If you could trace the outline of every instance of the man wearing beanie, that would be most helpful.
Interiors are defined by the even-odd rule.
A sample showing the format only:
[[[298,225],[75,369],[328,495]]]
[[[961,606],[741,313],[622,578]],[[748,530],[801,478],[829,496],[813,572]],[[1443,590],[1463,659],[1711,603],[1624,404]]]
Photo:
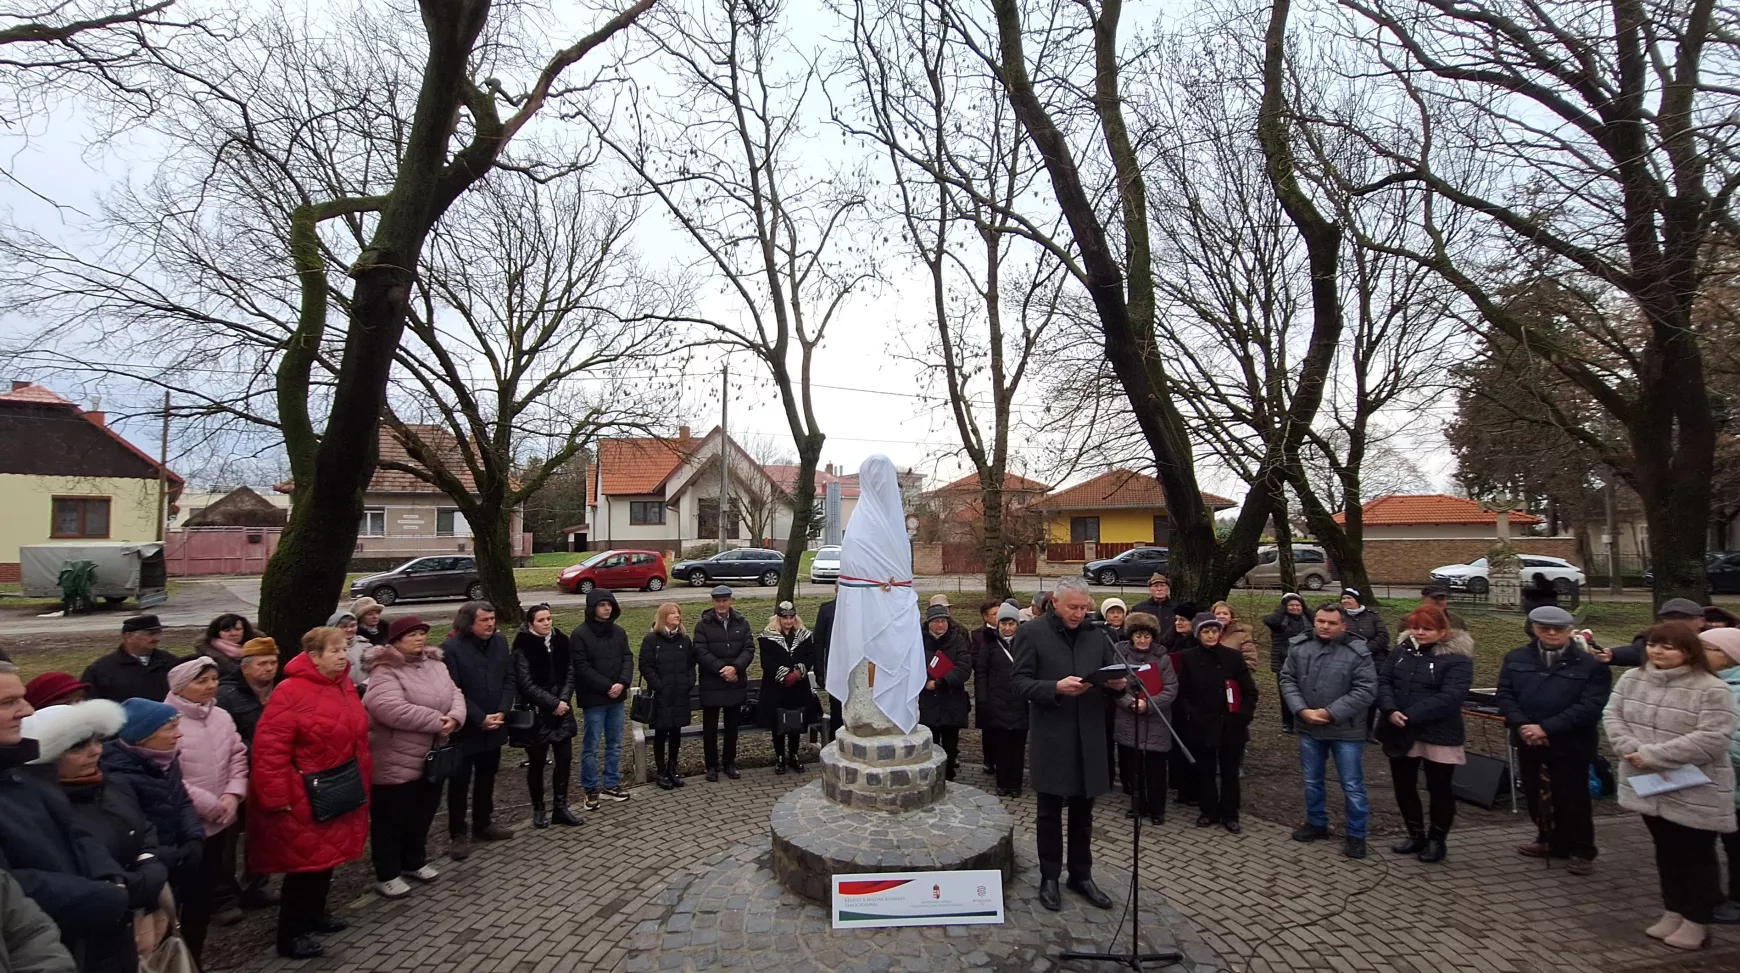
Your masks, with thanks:
[[[271,637],[257,637],[244,644],[242,657],[237,667],[221,678],[216,703],[230,714],[242,739],[251,746],[256,728],[273,691],[279,666],[279,648]]]
[[[927,609],[923,635],[925,660],[929,677],[919,695],[920,722],[929,728],[947,755],[946,778],[952,780],[957,776],[960,730],[968,725],[971,705],[965,686],[972,671],[971,653],[965,629],[951,618],[948,605],[933,604]]]
[[[161,700],[169,694],[168,673],[181,660],[158,647],[162,637],[162,625],[156,615],[140,615],[126,620],[122,627],[121,644],[116,650],[97,659],[88,666],[80,679],[92,687],[88,696],[121,702],[130,698]]]
[[[1662,623],[1684,623],[1692,627],[1694,633],[1704,627],[1704,608],[1695,602],[1684,598],[1674,598],[1663,602],[1657,613],[1657,620]],[[1609,651],[1593,645],[1588,647],[1597,659],[1610,665],[1635,667],[1643,665],[1647,657],[1643,632],[1639,633],[1629,645],[1616,647]]]

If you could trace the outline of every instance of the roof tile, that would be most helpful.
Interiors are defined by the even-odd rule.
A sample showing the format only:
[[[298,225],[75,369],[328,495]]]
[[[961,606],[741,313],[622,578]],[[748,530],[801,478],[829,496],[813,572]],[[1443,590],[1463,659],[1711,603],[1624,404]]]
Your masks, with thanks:
[[[1154,477],[1124,469],[1115,469],[1082,483],[1050,494],[1034,504],[1037,509],[1052,511],[1096,509],[1165,509],[1165,497],[1158,480]],[[1204,492],[1201,497],[1211,509],[1224,509],[1237,505],[1232,500]]]
[[[1497,519],[1495,512],[1482,510],[1478,501],[1441,494],[1423,494],[1415,495],[1391,494],[1375,498],[1362,505],[1364,526],[1469,525],[1496,525]],[[1512,511],[1509,520],[1511,524],[1521,526],[1534,525],[1543,522],[1540,517],[1521,511]],[[1333,516],[1337,523],[1345,523],[1345,514],[1338,513]]]

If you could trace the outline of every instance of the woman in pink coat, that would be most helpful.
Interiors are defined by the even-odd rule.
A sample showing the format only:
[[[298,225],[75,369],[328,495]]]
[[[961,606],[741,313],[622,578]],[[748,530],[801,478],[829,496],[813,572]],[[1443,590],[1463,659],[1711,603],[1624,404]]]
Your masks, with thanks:
[[[249,770],[248,751],[229,713],[214,703],[219,680],[219,666],[211,657],[200,655],[175,667],[169,674],[170,693],[164,701],[180,715],[182,783],[197,813],[206,839],[198,878],[186,892],[182,922],[183,937],[198,958],[211,921],[227,926],[241,918],[239,889],[235,880],[238,810],[247,796]]]
[[[438,872],[427,863],[426,840],[439,802],[441,782],[424,780],[424,764],[427,753],[462,724],[466,714],[465,698],[451,678],[438,647],[426,644],[429,626],[413,616],[398,619],[389,627],[387,644],[368,648],[366,656],[371,678],[363,704],[371,719],[370,750],[372,755],[371,852],[377,878],[376,892],[392,900],[410,894],[407,877],[426,883],[436,879]]]

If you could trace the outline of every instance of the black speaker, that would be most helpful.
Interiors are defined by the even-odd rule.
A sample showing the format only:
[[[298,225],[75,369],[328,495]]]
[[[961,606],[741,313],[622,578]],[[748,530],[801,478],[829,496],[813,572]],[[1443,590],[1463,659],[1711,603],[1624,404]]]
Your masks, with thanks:
[[[1468,751],[1466,755],[1466,763],[1456,768],[1453,778],[1453,793],[1459,799],[1489,809],[1495,808],[1501,798],[1509,794],[1511,782],[1508,766],[1504,760]]]

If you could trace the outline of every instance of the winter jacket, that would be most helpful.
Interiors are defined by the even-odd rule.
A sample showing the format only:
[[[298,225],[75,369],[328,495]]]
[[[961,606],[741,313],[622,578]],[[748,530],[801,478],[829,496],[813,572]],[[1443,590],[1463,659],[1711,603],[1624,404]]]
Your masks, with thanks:
[[[811,722],[820,711],[808,677],[814,665],[815,654],[811,632],[801,627],[789,634],[779,632],[776,619],[771,619],[759,638],[762,674],[759,698],[758,718],[761,726],[771,729],[777,726],[777,711],[783,709],[804,710],[806,723]],[[788,686],[778,676],[782,668],[798,674],[798,678]]]
[[[510,742],[521,747],[536,744],[547,744],[572,739],[576,734],[577,726],[574,714],[574,670],[569,636],[552,627],[548,643],[531,631],[523,629],[517,633],[513,642],[512,666],[514,683],[519,700],[535,709],[534,725],[528,730],[510,730]],[[569,703],[569,712],[558,717],[555,712],[559,703]]]
[[[368,652],[376,643],[361,634],[352,636],[347,647],[347,657],[350,663],[350,677],[359,691],[366,691],[370,678],[370,670],[368,660]]]
[[[169,869],[171,882],[179,900],[185,899],[187,886],[197,878],[204,848],[205,833],[201,820],[185,787],[179,757],[164,767],[119,740],[111,740],[104,745],[100,765],[107,787],[128,789],[157,833],[160,855]]]
[[[101,698],[119,702],[135,697],[151,700],[163,700],[169,693],[169,670],[183,661],[161,649],[156,649],[141,661],[120,647],[92,662],[83,673],[80,680],[91,685],[90,698]]]
[[[1357,613],[1348,613],[1346,617],[1348,634],[1351,639],[1363,641],[1376,663],[1380,665],[1387,659],[1391,643],[1391,635],[1381,616],[1375,608],[1367,608]]]
[[[285,678],[275,691],[256,731],[247,826],[249,866],[255,874],[319,872],[361,857],[370,826],[367,805],[325,822],[314,822],[302,774],[334,769],[355,758],[366,788],[372,776],[368,717],[346,671],[331,679],[321,674],[307,654],[302,652],[285,667]]]
[[[1605,707],[1604,722],[1609,742],[1620,759],[1619,803],[1622,807],[1696,829],[1724,833],[1736,831],[1735,775],[1728,751],[1740,717],[1728,685],[1722,679],[1689,665],[1663,671],[1651,663],[1623,674]],[[1632,787],[1637,777],[1690,764],[1705,773],[1710,782],[1646,798]],[[1643,767],[1634,767],[1624,757],[1635,754],[1642,758]]]
[[[232,657],[212,644],[210,640],[202,636],[194,645],[195,653],[193,657],[203,656],[211,659],[217,664],[220,680],[239,669],[240,659]]]
[[[442,659],[454,684],[460,689],[466,702],[466,715],[461,728],[453,737],[453,742],[462,745],[467,756],[505,747],[509,736],[505,726],[486,731],[483,726],[484,719],[491,714],[505,713],[514,706],[514,688],[511,673],[511,655],[506,638],[498,630],[486,640],[480,640],[470,633],[456,634],[443,641],[440,647]]]
[[[165,701],[180,713],[179,761],[183,784],[202,825],[206,838],[216,834],[236,821],[219,824],[221,797],[227,794],[245,800],[249,772],[248,751],[230,715],[214,703],[194,704],[173,693]]]
[[[59,927],[61,940],[78,960],[84,954],[86,941],[131,935],[131,910],[124,872],[101,843],[78,820],[66,795],[56,786],[22,765],[37,756],[36,742],[27,740],[20,744],[0,747],[0,869],[10,874]]]
[[[1291,643],[1280,677],[1283,704],[1296,715],[1307,709],[1326,709],[1332,721],[1328,724],[1313,724],[1300,719],[1295,721],[1296,730],[1319,740],[1365,740],[1365,715],[1376,698],[1376,665],[1364,642],[1344,634],[1326,642],[1313,632]]]
[[[983,729],[1026,729],[1029,724],[1028,703],[1014,691],[1011,679],[1014,664],[1012,640],[1004,640],[995,628],[981,628],[973,654],[973,681],[977,706],[975,715],[976,725]]]
[[[971,703],[966,684],[972,674],[973,661],[965,629],[951,619],[945,633],[939,638],[933,635],[926,623],[922,636],[925,663],[928,668],[939,653],[947,657],[954,666],[943,678],[935,680],[935,689],[921,689],[919,696],[920,723],[933,729],[948,727],[968,727]]]
[[[1298,615],[1290,615],[1286,610],[1288,601],[1297,601],[1304,607],[1303,599],[1296,595],[1284,597],[1276,610],[1262,620],[1270,633],[1271,641],[1269,659],[1271,671],[1278,673],[1283,669],[1290,643],[1299,636],[1312,631],[1312,620],[1310,614],[1303,612]]]
[[[1501,666],[1495,700],[1510,729],[1514,745],[1523,746],[1518,730],[1524,725],[1539,725],[1548,736],[1548,747],[1567,755],[1593,759],[1599,746],[1597,728],[1611,691],[1611,671],[1574,639],[1549,667],[1537,640],[1507,654]]]
[[[465,697],[453,682],[438,647],[426,646],[420,656],[407,656],[390,643],[369,648],[371,684],[362,702],[369,719],[368,746],[372,763],[371,782],[376,785],[395,785],[422,779],[426,755],[441,742],[441,718],[450,717],[462,724],[466,714]]]
[[[816,666],[817,684],[825,689],[829,651],[831,644],[837,602],[832,599],[823,603],[818,607],[812,632],[812,639],[816,652]]]
[[[1467,632],[1453,630],[1444,640],[1424,646],[1418,645],[1412,636],[1405,636],[1395,647],[1386,663],[1378,671],[1378,705],[1386,722],[1392,713],[1401,711],[1408,719],[1404,731],[1409,741],[1446,746],[1462,746],[1466,740],[1462,706],[1473,680],[1474,641]]]
[[[749,622],[733,609],[725,620],[720,619],[716,611],[709,608],[695,625],[694,638],[699,674],[701,706],[708,707],[740,705],[748,700],[748,669],[755,657],[756,644]],[[735,682],[727,682],[720,673],[725,666],[735,667],[737,678]]]
[[[674,633],[656,629],[643,636],[638,661],[640,674],[646,688],[655,695],[655,717],[651,726],[656,729],[676,729],[690,725],[692,719],[691,694],[695,684],[696,655],[693,640],[679,628]]]
[[[78,968],[71,954],[61,942],[59,930],[53,920],[27,896],[17,882],[9,875],[0,870],[0,973],[75,973]]]
[[[221,678],[216,699],[216,704],[230,714],[237,731],[245,743],[251,747],[255,730],[266,705],[238,670]]]
[[[1056,613],[1047,613],[1020,627],[1013,643],[1015,662],[1011,679],[1015,692],[1030,703],[1030,759],[1032,784],[1037,793],[1067,797],[1076,796],[1095,797],[1110,790],[1109,757],[1107,752],[1106,711],[1113,701],[1111,692],[1096,689],[1071,697],[1057,693],[1056,682],[1070,675],[1085,677],[1116,661],[1114,646],[1102,631],[1081,627],[1070,631]]]
[[[1161,680],[1160,692],[1148,700],[1148,709],[1138,714],[1134,708],[1142,690],[1131,681],[1123,695],[1116,701],[1114,716],[1114,742],[1121,747],[1131,747],[1147,752],[1170,752],[1172,745],[1172,735],[1167,726],[1181,684],[1166,651],[1156,648],[1145,651],[1136,649],[1130,641],[1123,641],[1114,646],[1117,660],[1136,666],[1146,664],[1153,665]]]
[[[621,705],[627,698],[627,688],[634,683],[634,658],[629,646],[627,634],[616,621],[620,616],[621,610],[613,594],[606,589],[595,588],[587,595],[587,620],[574,628],[570,641],[573,658],[573,679],[578,703],[583,708]],[[598,629],[599,623],[593,620],[596,606],[606,603],[612,606],[612,619],[601,633]],[[613,685],[622,685],[623,691],[614,698],[608,694]]]
[[[1740,666],[1729,666],[1717,674],[1729,688],[1738,709],[1740,707]],[[1729,750],[1730,762],[1740,776],[1740,727],[1730,738]],[[1737,785],[1735,800],[1736,809],[1740,809],[1740,785]]]
[[[1235,621],[1224,628],[1220,644],[1239,653],[1245,662],[1247,669],[1253,672],[1257,670],[1261,660],[1258,647],[1255,642],[1252,628],[1244,623]]]
[[[169,882],[169,871],[155,832],[129,789],[99,782],[61,785],[71,803],[74,816],[100,841],[117,862],[126,862],[123,880],[131,909],[156,910],[162,890]],[[87,941],[82,965],[85,973],[132,973],[138,964],[130,923],[118,928],[113,936]],[[42,769],[52,776],[56,768],[49,764]]]
[[[1258,690],[1242,655],[1230,647],[1219,645],[1211,647],[1197,644],[1183,653],[1178,661],[1179,690],[1176,704],[1189,709],[1193,738],[1208,747],[1224,747],[1248,740],[1248,728],[1255,712]],[[1228,705],[1229,683],[1236,688],[1238,705],[1235,710]]]
[[[1157,601],[1150,597],[1130,607],[1128,614],[1132,614],[1140,612],[1150,614],[1158,620],[1159,628],[1162,633],[1171,632],[1174,628],[1176,615],[1175,602],[1169,599],[1163,602]]]

